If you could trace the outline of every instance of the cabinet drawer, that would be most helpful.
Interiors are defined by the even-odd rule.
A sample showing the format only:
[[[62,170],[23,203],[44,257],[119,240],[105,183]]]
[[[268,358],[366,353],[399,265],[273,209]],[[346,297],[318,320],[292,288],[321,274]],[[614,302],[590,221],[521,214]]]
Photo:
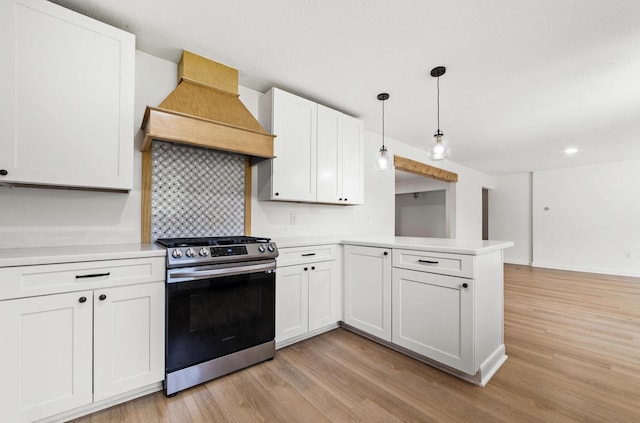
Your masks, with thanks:
[[[313,246],[289,248],[280,248],[277,263],[278,266],[285,266],[298,264],[318,262],[322,261],[335,260],[336,245],[321,245],[319,246]]]
[[[469,255],[442,253],[423,251],[393,249],[393,267],[402,268],[433,273],[462,277],[469,278],[473,278],[473,256]]]
[[[165,259],[161,257],[113,260],[44,265],[24,266],[0,268],[0,300],[74,291],[157,281],[163,281],[165,277]]]

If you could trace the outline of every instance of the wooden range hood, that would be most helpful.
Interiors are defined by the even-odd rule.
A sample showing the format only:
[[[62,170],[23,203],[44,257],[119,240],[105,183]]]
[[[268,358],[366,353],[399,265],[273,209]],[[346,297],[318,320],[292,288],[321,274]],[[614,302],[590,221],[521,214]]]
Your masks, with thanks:
[[[267,132],[240,101],[238,91],[238,71],[234,69],[184,50],[178,65],[178,87],[156,108],[147,106],[142,124],[145,135],[141,150],[146,153],[151,150],[152,141],[155,139],[209,148],[262,158],[273,158],[273,144],[275,136]]]

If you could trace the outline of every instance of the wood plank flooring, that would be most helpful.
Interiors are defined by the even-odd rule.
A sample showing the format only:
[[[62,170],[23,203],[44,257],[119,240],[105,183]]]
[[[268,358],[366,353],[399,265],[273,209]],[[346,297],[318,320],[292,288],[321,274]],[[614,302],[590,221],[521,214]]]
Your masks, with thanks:
[[[75,420],[76,423],[119,422],[141,423],[158,422],[306,422],[640,422],[640,279],[532,268],[525,266],[505,265],[505,341],[508,360],[485,388],[469,384],[342,329],[338,329],[278,351],[275,359],[185,391],[172,398],[157,393]]]

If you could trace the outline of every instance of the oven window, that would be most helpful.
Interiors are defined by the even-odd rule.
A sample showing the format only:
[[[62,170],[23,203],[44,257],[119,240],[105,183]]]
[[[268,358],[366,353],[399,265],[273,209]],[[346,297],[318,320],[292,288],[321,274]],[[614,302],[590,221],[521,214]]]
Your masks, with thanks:
[[[228,276],[195,281],[167,284],[167,371],[172,371],[187,367],[273,340],[275,335],[275,273],[262,272],[243,275]]]

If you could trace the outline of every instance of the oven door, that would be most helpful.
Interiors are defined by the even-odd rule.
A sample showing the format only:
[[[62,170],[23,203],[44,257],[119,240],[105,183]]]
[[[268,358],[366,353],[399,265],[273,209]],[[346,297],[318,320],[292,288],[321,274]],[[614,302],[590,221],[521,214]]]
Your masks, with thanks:
[[[275,332],[275,260],[251,262],[172,269],[167,271],[166,363],[167,373],[198,364],[274,340]]]

